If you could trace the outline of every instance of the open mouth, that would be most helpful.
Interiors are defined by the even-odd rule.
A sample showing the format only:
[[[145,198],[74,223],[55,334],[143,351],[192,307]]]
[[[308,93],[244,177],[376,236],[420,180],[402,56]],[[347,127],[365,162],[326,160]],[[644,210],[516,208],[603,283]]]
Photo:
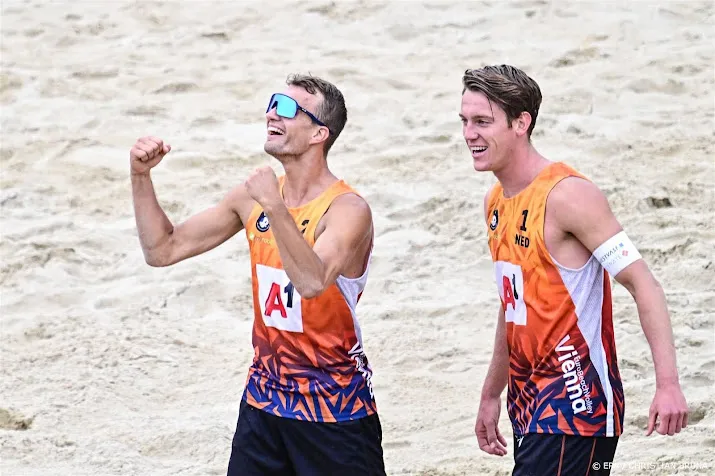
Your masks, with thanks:
[[[479,156],[483,154],[489,148],[486,146],[474,146],[469,148],[473,156]]]
[[[284,135],[284,131],[281,130],[273,126],[269,126],[267,129],[268,135],[275,136],[280,135]]]

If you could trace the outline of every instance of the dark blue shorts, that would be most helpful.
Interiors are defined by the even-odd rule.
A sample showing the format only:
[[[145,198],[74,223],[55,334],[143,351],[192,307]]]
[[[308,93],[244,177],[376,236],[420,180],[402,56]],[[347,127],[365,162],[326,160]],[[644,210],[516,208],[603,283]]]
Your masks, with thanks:
[[[333,475],[348,476],[385,476],[382,446],[382,432],[380,422],[377,414],[352,421],[333,423],[308,422],[276,416],[250,406],[243,400],[240,406],[239,416],[227,472],[227,476],[280,476],[284,475],[307,476]]]
[[[618,441],[618,437],[590,437],[548,434],[527,434],[520,438],[514,437],[514,455],[515,465],[511,476],[609,476]]]

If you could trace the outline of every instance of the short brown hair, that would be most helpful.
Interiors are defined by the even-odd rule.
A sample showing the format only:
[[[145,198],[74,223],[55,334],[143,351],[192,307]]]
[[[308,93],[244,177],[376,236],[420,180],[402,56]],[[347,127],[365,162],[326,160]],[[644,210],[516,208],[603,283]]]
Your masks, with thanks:
[[[529,139],[535,126],[542,98],[541,92],[537,83],[523,71],[513,66],[507,65],[493,65],[475,69],[469,69],[465,71],[462,81],[463,85],[462,95],[467,90],[483,93],[491,101],[495,102],[504,110],[508,120],[509,127],[511,127],[511,122],[516,119],[525,111],[531,115],[532,121],[527,132]]]
[[[322,93],[323,98],[315,113],[316,117],[326,124],[330,130],[330,134],[325,144],[324,155],[327,156],[328,152],[341,133],[347,121],[347,111],[344,98],[340,90],[333,84],[320,78],[311,75],[293,74],[288,76],[286,83],[290,86],[298,86],[303,88],[310,94],[314,95],[318,92]]]

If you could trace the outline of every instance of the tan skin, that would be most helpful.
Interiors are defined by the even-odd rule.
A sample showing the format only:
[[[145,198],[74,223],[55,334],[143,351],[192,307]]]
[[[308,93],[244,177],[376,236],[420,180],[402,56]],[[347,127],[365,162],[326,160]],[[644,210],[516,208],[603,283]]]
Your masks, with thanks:
[[[481,93],[468,91],[463,94],[460,114],[465,140],[472,153],[474,169],[478,171],[491,171],[503,186],[505,197],[512,197],[528,186],[543,168],[552,163],[537,152],[528,139],[528,130],[532,118],[526,111],[509,124],[505,112],[497,105],[492,103]],[[636,303],[642,328],[651,348],[656,376],[656,392],[650,408],[647,435],[655,431],[662,435],[674,435],[687,425],[688,407],[679,382],[671,324],[663,290],[643,259],[639,259],[613,277],[630,292]],[[545,242],[550,254],[562,265],[572,268],[579,268],[585,264],[595,249],[622,229],[601,190],[592,183],[576,177],[568,177],[555,186],[547,199],[545,222]],[[501,456],[506,455],[506,441],[498,429],[501,401],[500,396],[507,384],[509,362],[503,311],[500,305],[493,358],[484,384],[475,428],[480,448],[490,454]],[[484,197],[484,217],[489,218],[487,207],[489,192]],[[487,146],[486,153],[475,152],[472,148]]]
[[[317,197],[338,179],[328,169],[324,151],[328,130],[312,122],[308,116],[300,112],[292,119],[281,118],[273,109],[266,114],[267,126],[278,128],[284,134],[267,136],[265,149],[282,163],[286,173],[282,196],[275,173],[267,166],[257,169],[246,180],[229,191],[219,203],[174,226],[159,205],[150,177],[150,170],[160,163],[172,148],[157,137],[141,137],[130,150],[130,163],[135,215],[140,241],[146,262],[152,266],[169,266],[217,247],[242,230],[255,204],[260,204],[268,216],[285,270],[300,295],[308,299],[319,295],[341,275],[350,278],[359,277],[363,272],[373,235],[372,215],[368,204],[354,193],[337,197],[318,224],[315,234],[316,242],[311,249],[288,212],[288,207],[299,207]],[[284,92],[314,114],[323,97],[318,94],[313,95],[299,87],[289,86]]]

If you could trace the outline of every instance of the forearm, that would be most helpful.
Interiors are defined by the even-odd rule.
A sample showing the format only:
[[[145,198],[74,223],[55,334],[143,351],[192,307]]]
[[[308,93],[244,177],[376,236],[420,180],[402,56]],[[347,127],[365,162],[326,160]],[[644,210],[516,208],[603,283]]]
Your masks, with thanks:
[[[270,223],[279,251],[283,267],[295,288],[301,296],[308,298],[315,297],[322,291],[325,279],[325,266],[321,260],[301,234],[288,210],[282,203],[274,207],[268,207],[264,209]]]
[[[168,241],[173,230],[173,226],[158,202],[152,182],[149,174],[132,174],[131,178],[135,219],[141,246],[148,263],[153,260],[153,256],[160,247]]]
[[[656,385],[660,387],[678,383],[678,376],[675,349],[671,324],[667,309],[666,299],[662,288],[653,278],[652,282],[634,289],[633,294],[637,307],[642,328],[651,349],[656,377]]]
[[[509,356],[506,335],[506,327],[503,309],[500,309],[495,337],[494,348],[491,362],[482,390],[482,398],[498,398],[501,394],[508,383],[509,361]]]

